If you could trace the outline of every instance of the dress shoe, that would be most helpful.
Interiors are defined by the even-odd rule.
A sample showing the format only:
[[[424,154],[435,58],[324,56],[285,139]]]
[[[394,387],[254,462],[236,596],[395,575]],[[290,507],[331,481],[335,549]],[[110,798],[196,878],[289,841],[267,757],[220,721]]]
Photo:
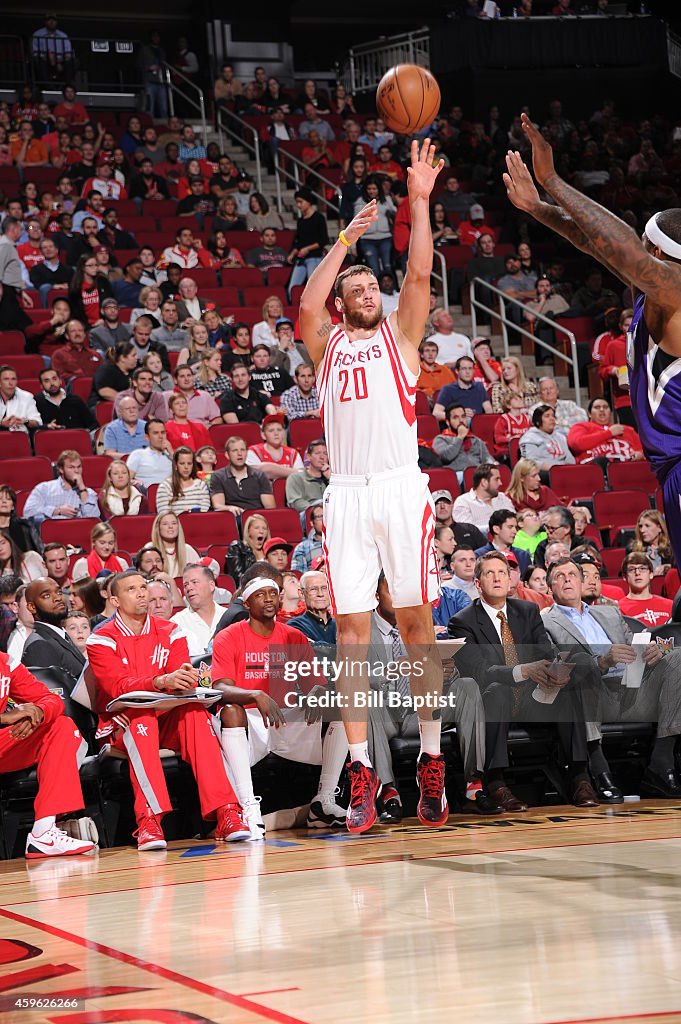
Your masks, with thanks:
[[[614,783],[611,776],[607,771],[594,776],[594,788],[596,789],[600,803],[611,804],[616,804],[623,803],[624,799],[622,792]]]
[[[575,787],[573,791],[572,803],[577,807],[584,808],[591,807],[595,807],[599,805],[598,795],[588,780],[584,779],[575,783]]]
[[[640,787],[640,795],[645,796],[672,799],[681,799],[681,782],[675,770],[670,768],[659,774],[648,768],[644,773]]]
[[[478,790],[475,795],[475,800],[465,800],[466,804],[476,813],[482,815],[493,815],[502,813],[502,807],[500,801],[494,799],[483,790]]]
[[[517,812],[521,812],[529,810],[528,805],[518,800],[509,788],[505,785],[501,785],[489,791],[489,797],[491,801],[500,807],[502,813]]]

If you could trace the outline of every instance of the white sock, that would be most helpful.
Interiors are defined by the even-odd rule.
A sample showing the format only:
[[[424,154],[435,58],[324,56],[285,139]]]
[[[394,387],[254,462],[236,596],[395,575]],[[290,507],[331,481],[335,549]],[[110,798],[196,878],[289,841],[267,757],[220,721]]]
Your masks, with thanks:
[[[343,768],[348,751],[347,737],[342,722],[334,721],[329,724],[322,746],[322,761],[318,793],[319,797],[333,801],[340,774]]]
[[[232,784],[237,798],[242,808],[255,800],[250,765],[250,749],[246,731],[244,727],[228,728],[223,727],[221,731],[221,745],[229,766]]]
[[[441,751],[441,720],[427,720],[419,719],[419,731],[421,747],[419,757],[423,752],[435,757],[439,755]]]
[[[350,762],[353,763],[357,761],[367,767],[372,767],[369,755],[368,744],[368,739],[360,743],[350,743],[349,748]]]
[[[37,838],[41,836],[56,824],[56,816],[47,816],[36,820],[31,831],[33,835]]]

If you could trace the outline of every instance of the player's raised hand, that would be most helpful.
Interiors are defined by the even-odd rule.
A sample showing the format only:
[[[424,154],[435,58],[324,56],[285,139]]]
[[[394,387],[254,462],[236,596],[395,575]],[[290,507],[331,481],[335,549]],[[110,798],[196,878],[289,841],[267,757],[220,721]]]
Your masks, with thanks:
[[[533,168],[536,180],[540,185],[544,185],[549,178],[555,174],[553,151],[551,146],[532,122],[526,113],[521,113],[521,119],[522,129],[532,145],[532,152]]]
[[[359,238],[368,230],[371,225],[378,217],[377,206],[377,201],[374,199],[362,208],[344,230],[345,237],[353,246]]]
[[[436,148],[427,137],[422,144],[420,150],[418,140],[414,139],[411,144],[411,165],[407,170],[408,177],[407,182],[410,201],[420,198],[428,199],[431,193],[438,175],[444,166],[444,162],[441,158],[434,166]]]
[[[509,151],[506,156],[507,171],[502,176],[509,200],[520,210],[531,213],[535,210],[540,202],[540,197],[529,171],[518,151]]]

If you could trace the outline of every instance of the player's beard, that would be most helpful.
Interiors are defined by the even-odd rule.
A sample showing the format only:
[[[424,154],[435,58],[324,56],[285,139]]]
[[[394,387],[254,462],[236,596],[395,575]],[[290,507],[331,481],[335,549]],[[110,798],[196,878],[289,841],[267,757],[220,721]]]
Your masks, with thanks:
[[[364,310],[360,308],[351,312],[346,307],[344,310],[344,318],[346,325],[358,329],[369,330],[378,326],[383,319],[382,302],[375,311]]]

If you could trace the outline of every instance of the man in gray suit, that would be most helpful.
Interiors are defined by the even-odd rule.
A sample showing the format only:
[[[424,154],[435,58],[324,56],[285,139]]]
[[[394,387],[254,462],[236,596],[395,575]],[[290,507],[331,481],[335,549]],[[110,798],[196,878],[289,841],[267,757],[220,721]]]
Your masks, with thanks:
[[[499,813],[501,808],[489,798],[482,786],[485,755],[485,724],[484,709],[479,688],[474,678],[461,678],[457,670],[445,681],[443,695],[452,695],[451,703],[442,709],[442,726],[455,723],[464,769],[467,796],[478,813]],[[384,809],[379,820],[385,823],[398,822],[402,817],[401,800],[396,786],[389,742],[396,737],[419,737],[418,714],[407,709],[383,707],[371,709],[368,718],[368,734],[370,755],[383,788],[381,794]],[[377,592],[378,607],[372,616],[370,645],[368,659],[372,666],[386,666],[408,656],[399,633],[392,601],[384,574],[380,574]],[[395,689],[406,698],[410,694],[409,679],[405,676],[394,682],[387,681],[375,670],[372,685],[374,689]]]
[[[632,633],[618,607],[585,604],[582,598],[583,568],[568,556],[557,560],[550,568],[548,578],[555,604],[541,613],[546,630],[555,644],[562,649],[585,651],[593,657],[593,677],[584,679],[585,709],[587,705],[587,744],[590,764],[600,800],[607,803],[622,803],[622,795],[613,782],[608,764],[601,750],[601,722],[657,722],[657,735],[649,765],[644,774],[641,785],[641,795],[679,799],[681,795],[681,782],[675,770],[674,750],[677,737],[681,734],[681,651],[666,651],[656,643],[650,643],[642,649],[644,671],[639,687],[626,687],[625,670],[636,661],[637,655],[631,645]]]

